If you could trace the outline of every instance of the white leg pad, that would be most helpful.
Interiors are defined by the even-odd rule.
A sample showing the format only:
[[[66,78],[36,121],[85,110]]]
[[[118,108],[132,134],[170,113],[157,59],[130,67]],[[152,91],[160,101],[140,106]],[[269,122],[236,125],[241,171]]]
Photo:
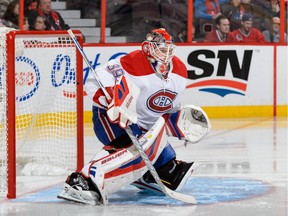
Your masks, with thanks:
[[[138,151],[134,146],[127,148],[119,149],[114,153],[106,155],[102,153],[104,157],[97,159],[91,162],[81,170],[83,174],[90,177],[99,190],[102,196],[104,205],[108,203],[108,195],[119,190],[124,186],[128,185],[141,177],[145,174],[148,169],[145,164]],[[165,120],[161,117],[155,124],[152,129],[148,131],[145,135],[140,138],[139,141],[152,163],[155,163],[160,154],[167,144],[167,137],[165,127]]]

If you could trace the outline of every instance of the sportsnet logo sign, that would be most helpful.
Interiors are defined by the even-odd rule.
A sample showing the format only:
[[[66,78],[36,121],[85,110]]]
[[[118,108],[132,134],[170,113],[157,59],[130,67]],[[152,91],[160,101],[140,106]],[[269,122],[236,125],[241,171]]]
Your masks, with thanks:
[[[207,92],[218,95],[224,97],[229,94],[235,94],[245,96],[252,58],[253,50],[244,50],[243,54],[237,53],[236,49],[230,50],[222,50],[214,51],[206,49],[201,49],[190,53],[188,56],[187,61],[189,65],[193,66],[194,70],[188,70],[188,78],[194,81],[186,87],[188,88],[197,88],[203,92]]]

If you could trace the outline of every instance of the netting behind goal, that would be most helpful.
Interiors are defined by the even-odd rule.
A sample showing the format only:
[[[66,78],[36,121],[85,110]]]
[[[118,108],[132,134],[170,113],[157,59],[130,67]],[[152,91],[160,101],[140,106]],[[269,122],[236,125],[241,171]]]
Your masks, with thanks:
[[[82,58],[77,54],[76,48],[66,32],[20,32],[5,28],[0,31],[0,147],[0,196],[16,197],[16,166],[18,175],[54,175],[65,174],[83,166],[83,77]],[[82,35],[78,32],[78,37]]]

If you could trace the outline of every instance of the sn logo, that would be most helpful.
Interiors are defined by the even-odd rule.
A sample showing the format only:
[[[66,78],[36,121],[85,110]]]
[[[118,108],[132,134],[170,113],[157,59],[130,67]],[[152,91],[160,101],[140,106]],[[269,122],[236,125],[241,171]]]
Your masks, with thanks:
[[[195,70],[188,70],[188,78],[193,80],[197,80],[198,82],[191,84],[186,88],[201,87],[200,91],[204,91],[212,93],[217,94],[223,97],[228,94],[236,94],[245,95],[246,88],[249,75],[252,58],[253,50],[245,50],[243,54],[243,59],[241,63],[239,61],[236,50],[221,50],[216,54],[211,50],[204,49],[200,50],[197,50],[190,53],[187,60],[188,64],[196,68]],[[228,65],[229,65],[231,69],[232,77],[237,79],[231,79],[226,76]],[[219,67],[215,68],[215,64],[212,64],[211,61],[216,59],[218,60],[218,66]]]

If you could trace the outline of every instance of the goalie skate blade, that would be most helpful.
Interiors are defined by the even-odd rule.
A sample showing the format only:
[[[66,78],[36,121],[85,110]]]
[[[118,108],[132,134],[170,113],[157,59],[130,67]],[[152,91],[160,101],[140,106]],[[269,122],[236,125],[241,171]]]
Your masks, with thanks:
[[[62,199],[69,201],[75,202],[83,204],[96,205],[100,205],[102,204],[97,198],[96,192],[90,191],[78,191],[71,187],[67,187],[65,183],[64,188],[57,197],[57,198]],[[96,194],[93,194],[94,193]]]
[[[78,199],[74,198],[70,196],[62,195],[59,194],[57,197],[57,198],[72,202],[83,204],[94,205],[101,205],[99,204],[94,201],[82,201]]]

